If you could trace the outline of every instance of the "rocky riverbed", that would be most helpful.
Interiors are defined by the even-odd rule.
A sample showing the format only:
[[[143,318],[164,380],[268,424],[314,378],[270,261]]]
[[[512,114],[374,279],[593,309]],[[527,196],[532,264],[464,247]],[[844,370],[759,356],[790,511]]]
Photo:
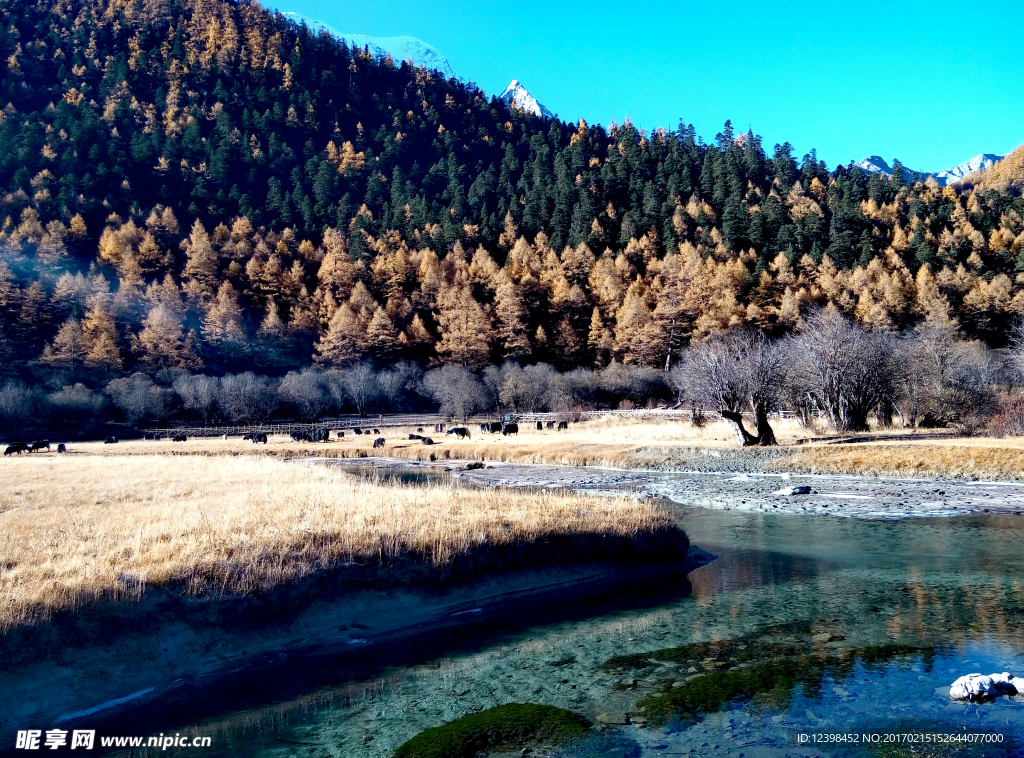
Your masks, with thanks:
[[[756,470],[754,461],[703,456],[707,465],[692,471],[639,470],[486,462],[483,468],[467,469],[471,461],[448,460],[442,463],[419,463],[396,459],[321,459],[332,464],[370,467],[395,474],[402,472],[446,472],[460,481],[480,486],[560,488],[600,495],[629,493],[636,497],[663,497],[683,505],[738,511],[826,515],[875,519],[964,515],[973,513],[1024,514],[1024,483],[931,478],[906,479],[844,475],[815,475]],[[811,487],[807,494],[783,494],[799,487]]]

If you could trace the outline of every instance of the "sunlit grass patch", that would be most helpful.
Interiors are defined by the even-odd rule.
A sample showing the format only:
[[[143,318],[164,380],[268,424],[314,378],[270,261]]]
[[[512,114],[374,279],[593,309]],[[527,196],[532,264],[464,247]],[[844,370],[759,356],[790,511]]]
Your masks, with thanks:
[[[269,457],[185,455],[69,456],[7,458],[0,481],[0,630],[46,618],[55,611],[73,610],[98,599],[139,600],[151,585],[195,597],[243,596],[263,592],[323,571],[349,566],[419,567],[420,573],[443,572],[447,566],[479,556],[486,563],[503,550],[520,551],[526,546],[558,543],[568,559],[600,546],[641,545],[647,537],[679,533],[670,515],[655,505],[624,499],[595,498],[565,493],[461,488],[447,482],[420,486],[371,481],[335,467],[300,465]]]

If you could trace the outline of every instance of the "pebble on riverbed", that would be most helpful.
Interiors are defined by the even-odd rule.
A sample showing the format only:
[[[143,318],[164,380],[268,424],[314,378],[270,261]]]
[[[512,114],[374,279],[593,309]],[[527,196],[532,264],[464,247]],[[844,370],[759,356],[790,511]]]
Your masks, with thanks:
[[[771,494],[789,496],[798,495],[811,494],[811,486],[794,486],[777,490]]]

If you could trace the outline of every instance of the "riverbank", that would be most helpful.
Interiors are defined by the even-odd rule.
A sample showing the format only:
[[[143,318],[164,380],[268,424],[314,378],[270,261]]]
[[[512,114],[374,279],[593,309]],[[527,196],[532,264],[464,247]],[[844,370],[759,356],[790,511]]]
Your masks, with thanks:
[[[487,469],[461,472],[457,474],[479,484],[563,489],[612,495],[627,491],[635,497],[666,498],[678,504],[714,509],[759,513],[779,513],[876,519],[961,516],[976,513],[988,513],[1018,516],[1024,514],[1024,482],[973,481],[928,477],[912,478],[815,474],[710,472],[702,471],[668,474],[657,471],[631,471],[543,466],[496,466]]]
[[[817,474],[772,473],[754,469],[729,470],[730,458],[703,455],[708,470],[673,471],[527,464],[487,463],[481,468],[469,461],[450,460],[443,463],[412,463],[399,458],[349,459],[327,458],[303,458],[303,464],[333,467],[373,467],[383,471],[446,471],[454,478],[483,488],[526,489],[545,492],[562,491],[606,497],[628,496],[641,502],[661,497],[678,504],[714,510],[877,519],[960,516],[978,513],[1000,514],[1013,517],[1024,515],[1024,483],[927,477],[910,478]],[[717,471],[710,466],[722,465]]]
[[[431,591],[415,588],[356,590],[325,586],[291,588],[291,599],[304,590],[305,600],[253,617],[232,600],[181,606],[174,612],[165,602],[158,624],[154,599],[147,600],[149,625],[124,613],[120,624],[108,624],[108,638],[101,643],[75,646],[66,640],[59,656],[4,670],[0,692],[0,738],[22,727],[44,723],[64,728],[122,726],[129,721],[139,730],[173,728],[176,719],[215,715],[229,708],[258,707],[312,687],[379,675],[390,666],[415,664],[428,651],[471,640],[484,631],[584,617],[591,613],[645,605],[688,594],[685,573],[714,557],[695,550],[659,564],[583,561],[571,565],[539,567],[490,574],[471,583]]]
[[[275,458],[321,457],[346,459],[382,456],[420,462],[439,462],[458,460],[669,471],[726,471],[736,473],[842,474],[904,478],[923,477],[1024,481],[1024,438],[959,437],[947,430],[881,430],[857,434],[831,434],[806,430],[790,419],[775,423],[780,446],[768,448],[739,448],[730,428],[721,421],[698,426],[685,422],[608,417],[571,425],[565,432],[521,424],[519,434],[506,436],[481,432],[478,425],[470,425],[468,440],[412,427],[379,427],[379,434],[356,435],[349,431],[344,438],[324,443],[295,442],[284,436],[271,436],[267,445],[256,445],[240,439],[201,438],[177,444],[168,440],[123,442],[116,445],[81,443],[70,445],[71,456],[175,455],[260,456]],[[429,436],[435,444],[428,445],[410,435]],[[374,448],[373,442],[383,437],[383,447]]]
[[[658,507],[622,498],[600,501],[565,493],[531,494],[506,490],[470,492],[442,481],[423,487],[371,481],[336,468],[300,467],[269,458],[190,456],[126,456],[108,457],[38,455],[5,460],[0,493],[0,631],[43,622],[55,613],[74,612],[97,602],[140,602],[151,589],[191,598],[251,597],[326,571],[344,569],[354,587],[405,584],[436,585],[490,570],[543,564],[557,559],[599,559],[660,551],[678,537],[672,519]]]
[[[689,544],[665,509],[629,498],[595,499],[572,493],[469,489],[444,481],[422,485],[377,481],[335,468],[298,466],[270,458],[215,456],[91,456],[79,455],[22,457],[5,461],[0,487],[0,665],[0,713],[9,714],[3,728],[44,718],[55,724],[168,697],[170,690],[203,680],[218,680],[266,658],[352,650],[487,618],[488,605],[525,612],[539,597],[559,608],[578,595],[612,593],[631,572],[682,564]]]

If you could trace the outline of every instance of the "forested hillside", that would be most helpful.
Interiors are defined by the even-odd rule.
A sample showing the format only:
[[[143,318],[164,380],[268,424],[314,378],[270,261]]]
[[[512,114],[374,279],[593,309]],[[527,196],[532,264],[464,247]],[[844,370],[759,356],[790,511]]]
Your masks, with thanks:
[[[646,134],[628,125],[566,124],[518,113],[476,88],[391,59],[378,60],[249,3],[209,0],[0,0],[0,372],[57,388],[74,380],[97,386],[127,373],[173,368],[218,373],[251,369],[273,375],[312,364],[334,368],[363,358],[461,364],[474,369],[509,359],[567,368],[620,362],[665,367],[689,343],[738,326],[755,326],[777,336],[796,329],[812,308],[831,303],[872,330],[901,330],[929,320],[999,346],[1024,302],[1024,204],[1016,174],[945,188],[826,166],[812,154],[796,160],[788,143],[766,151],[755,133],[735,134],[728,123],[709,145],[688,126]]]

